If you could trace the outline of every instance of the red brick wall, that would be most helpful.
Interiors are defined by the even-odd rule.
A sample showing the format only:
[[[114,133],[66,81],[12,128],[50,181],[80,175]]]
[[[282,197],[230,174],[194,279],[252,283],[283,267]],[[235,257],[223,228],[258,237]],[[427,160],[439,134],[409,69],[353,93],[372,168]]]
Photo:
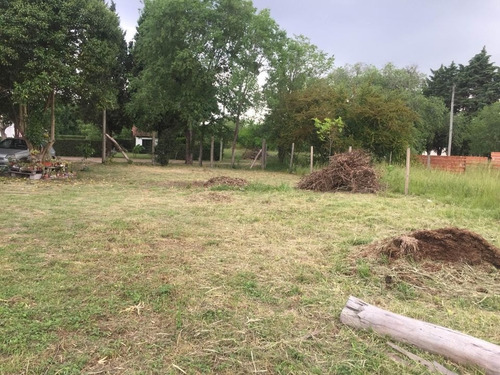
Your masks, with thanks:
[[[488,164],[488,158],[486,157],[480,157],[470,156],[466,156],[466,167],[474,165],[482,165],[487,166]]]
[[[450,171],[457,172],[465,172],[466,166],[466,156],[430,156],[431,161],[430,165],[432,169],[437,169]],[[417,155],[422,164],[427,165],[427,156],[423,155]]]
[[[492,152],[491,155],[491,164],[493,168],[499,168],[500,170],[500,152]]]

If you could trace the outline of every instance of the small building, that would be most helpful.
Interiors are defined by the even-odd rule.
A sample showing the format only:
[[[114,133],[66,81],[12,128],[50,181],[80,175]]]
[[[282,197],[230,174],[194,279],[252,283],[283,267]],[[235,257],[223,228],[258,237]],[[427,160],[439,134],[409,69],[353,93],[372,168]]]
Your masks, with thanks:
[[[132,132],[133,136],[135,139],[135,146],[139,145],[143,146],[147,153],[152,151],[153,132],[146,132],[139,129],[134,125],[132,128]],[[155,146],[156,146],[158,142],[157,137],[155,140]]]

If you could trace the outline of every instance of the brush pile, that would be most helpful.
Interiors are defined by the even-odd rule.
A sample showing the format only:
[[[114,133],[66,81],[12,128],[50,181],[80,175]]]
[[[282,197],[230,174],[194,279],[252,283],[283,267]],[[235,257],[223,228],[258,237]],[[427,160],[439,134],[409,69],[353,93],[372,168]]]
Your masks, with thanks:
[[[299,189],[311,190],[321,192],[334,192],[343,191],[357,193],[374,193],[380,189],[377,174],[371,163],[370,155],[360,150],[356,150],[350,153],[344,153],[335,155],[330,158],[330,164],[323,169],[302,178],[298,185]]]

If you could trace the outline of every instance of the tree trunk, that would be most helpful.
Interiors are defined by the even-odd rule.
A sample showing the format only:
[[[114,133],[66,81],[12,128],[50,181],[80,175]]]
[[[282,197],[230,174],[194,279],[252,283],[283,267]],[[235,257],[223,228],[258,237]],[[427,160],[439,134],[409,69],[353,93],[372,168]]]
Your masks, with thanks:
[[[185,164],[192,165],[193,163],[192,142],[192,133],[193,135],[192,129],[192,125],[190,122],[187,129],[185,133],[186,143]]]
[[[500,375],[500,346],[466,335],[460,332],[393,313],[368,304],[357,298],[351,296],[341,313],[340,318],[342,323],[355,328],[372,330],[381,335],[388,336],[398,341],[410,344],[432,353],[444,356],[458,363],[476,365],[484,369],[488,375]]]
[[[51,111],[50,134],[49,138],[49,142],[44,146],[40,155],[40,160],[44,160],[48,158],[50,158],[50,150],[55,142],[55,122],[56,124],[55,117],[55,89],[53,89],[50,95]]]
[[[102,126],[102,163],[104,164],[106,161],[107,151],[106,147],[107,141],[106,137],[107,131],[107,116],[106,109],[103,109]]]
[[[25,137],[27,126],[27,116],[28,118],[27,110],[27,106],[24,104],[19,104],[19,116],[17,124],[15,124],[15,136],[18,137]],[[30,144],[29,143],[30,149],[32,148]],[[26,140],[27,142],[28,144],[28,140]]]
[[[7,138],[5,130],[6,128],[4,123],[1,119],[0,117],[0,137],[2,140],[6,138]]]
[[[210,167],[213,168],[214,166],[214,152],[215,142],[215,138],[213,135],[211,138],[210,159]]]
[[[203,128],[200,133],[200,137],[199,152],[198,162],[200,167],[203,165],[203,141],[204,135]]]
[[[231,165],[231,168],[234,168],[235,162],[235,150],[239,132],[240,121],[240,117],[239,114],[238,114],[235,121],[235,127],[233,140],[232,145]]]

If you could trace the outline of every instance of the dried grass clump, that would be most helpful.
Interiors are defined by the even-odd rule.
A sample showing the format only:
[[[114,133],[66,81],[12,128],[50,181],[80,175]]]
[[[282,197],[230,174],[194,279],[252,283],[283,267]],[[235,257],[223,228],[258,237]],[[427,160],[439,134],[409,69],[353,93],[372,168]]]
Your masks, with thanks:
[[[330,164],[321,170],[304,177],[298,184],[298,188],[308,190],[323,192],[327,192],[346,191],[356,193],[374,193],[380,189],[377,174],[371,163],[370,155],[361,150],[357,150],[350,153],[344,153],[335,155],[330,158]]]
[[[222,185],[236,187],[244,187],[248,185],[248,181],[244,179],[240,178],[235,178],[224,176],[218,176],[220,177],[215,177],[210,179],[202,185],[205,187],[217,186]]]

